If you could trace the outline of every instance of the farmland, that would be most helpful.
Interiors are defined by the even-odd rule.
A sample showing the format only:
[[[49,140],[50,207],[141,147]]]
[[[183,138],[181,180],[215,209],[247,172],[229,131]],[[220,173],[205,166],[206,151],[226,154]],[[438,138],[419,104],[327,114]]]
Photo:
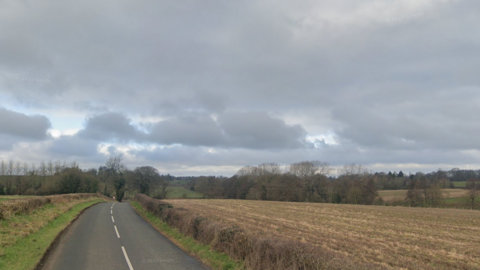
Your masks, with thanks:
[[[167,198],[171,199],[178,198],[202,198],[203,196],[202,194],[182,187],[173,186],[169,186],[171,187],[168,187]]]
[[[372,264],[393,269],[480,269],[480,212],[465,210],[371,206],[300,203],[235,200],[166,200],[176,208],[185,208],[200,215],[221,223],[237,226],[258,237],[267,237],[291,240],[312,244],[361,263]]]
[[[379,196],[386,202],[398,201],[399,200],[403,201],[405,198],[407,191],[408,190],[382,190],[378,191]],[[445,199],[456,198],[458,198],[466,195],[466,191],[463,189],[442,189],[443,193]]]
[[[455,188],[466,188],[467,182],[468,181],[454,181],[456,182],[451,182],[454,184]]]

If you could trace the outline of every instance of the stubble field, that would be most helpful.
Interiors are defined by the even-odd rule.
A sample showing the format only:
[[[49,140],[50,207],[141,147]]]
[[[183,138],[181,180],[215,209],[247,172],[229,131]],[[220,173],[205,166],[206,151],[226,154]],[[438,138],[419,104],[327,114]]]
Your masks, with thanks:
[[[176,208],[185,208],[200,215],[225,224],[233,224],[258,237],[269,237],[289,239],[310,243],[350,258],[360,263],[371,263],[391,269],[480,269],[480,211],[445,209],[344,205],[234,200],[166,200]]]

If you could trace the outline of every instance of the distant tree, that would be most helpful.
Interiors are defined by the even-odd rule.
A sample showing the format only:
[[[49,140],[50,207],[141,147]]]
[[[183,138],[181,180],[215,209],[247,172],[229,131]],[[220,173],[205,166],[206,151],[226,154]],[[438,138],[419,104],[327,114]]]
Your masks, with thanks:
[[[159,183],[159,190],[161,198],[164,199],[166,198],[169,190],[168,191],[169,184],[170,186],[170,181],[168,177],[161,177]]]
[[[63,194],[74,193],[78,193],[80,189],[81,182],[81,178],[80,173],[78,170],[74,169],[68,169],[64,171],[64,172],[59,183],[59,192]]]
[[[113,183],[115,190],[116,194],[116,198],[115,199],[120,202],[123,198],[125,194],[125,189],[126,191],[125,185],[126,181],[124,177],[123,173],[119,173],[119,175],[118,175],[114,178]]]
[[[316,160],[312,161],[305,161],[297,163],[291,164],[289,168],[289,172],[294,175],[298,177],[303,178],[311,177],[317,174],[326,175],[330,173],[331,172],[331,168],[327,162],[323,162]]]
[[[398,174],[399,179],[400,178],[403,178],[404,176],[404,174],[401,170]]]
[[[160,178],[158,171],[154,168],[150,166],[144,166],[142,167],[138,167],[133,171],[132,178],[132,183],[133,187],[137,189],[139,193],[143,193],[144,194],[149,195],[151,189],[154,185],[155,184],[161,181]],[[164,181],[166,180],[161,180]]]
[[[362,203],[368,205],[372,205],[375,200],[378,196],[377,188],[376,187],[373,176],[370,176],[364,180],[364,182],[362,190]]]
[[[469,203],[472,210],[475,209],[475,202],[476,198],[480,192],[480,182],[479,180],[475,178],[472,178],[468,180],[466,185],[467,193],[467,199]]]
[[[405,201],[410,207],[414,207],[419,205],[421,202],[421,196],[418,187],[417,181],[415,179],[411,179],[408,181],[407,188],[407,192],[405,197]]]
[[[126,167],[123,162],[123,158],[122,155],[118,155],[114,156],[110,156],[105,165],[106,169],[106,172],[113,184],[115,190],[116,196],[116,200],[120,202],[124,196],[126,188],[125,185],[126,179],[125,181],[124,172],[126,171]]]

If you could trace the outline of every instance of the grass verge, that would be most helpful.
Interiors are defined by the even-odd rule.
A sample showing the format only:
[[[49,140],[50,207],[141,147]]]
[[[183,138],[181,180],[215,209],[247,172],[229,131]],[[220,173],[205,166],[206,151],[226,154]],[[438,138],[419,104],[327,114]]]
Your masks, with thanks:
[[[133,201],[130,202],[135,210],[156,229],[185,251],[199,258],[203,262],[213,269],[220,269],[224,270],[235,269],[244,269],[243,264],[234,260],[224,253],[220,253],[212,250],[210,246],[201,244],[197,242],[191,237],[183,235],[179,230],[171,227],[166,223],[162,221],[151,213],[147,211],[137,202]]]
[[[59,233],[63,231],[84,209],[100,202],[105,202],[101,199],[97,199],[85,202],[75,205],[65,213],[57,217],[39,230],[20,239],[13,244],[4,248],[0,258],[0,269],[20,270],[21,269],[34,269]]]

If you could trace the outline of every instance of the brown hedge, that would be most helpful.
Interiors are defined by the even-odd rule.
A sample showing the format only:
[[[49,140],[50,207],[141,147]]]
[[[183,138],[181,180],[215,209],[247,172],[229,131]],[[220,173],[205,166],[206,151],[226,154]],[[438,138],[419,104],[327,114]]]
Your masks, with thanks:
[[[154,199],[142,194],[137,194],[133,199],[140,203],[144,208],[184,234],[192,237],[201,243],[206,245],[210,245],[213,249],[219,252],[223,252],[235,259],[243,261],[246,269],[279,270],[335,269],[383,269],[375,265],[360,265],[352,261],[350,258],[325,250],[320,247],[309,244],[288,240],[267,238],[258,238],[242,229],[235,226],[227,226],[213,221],[181,208],[174,208],[170,205],[162,201]]]
[[[107,198],[100,194],[80,193],[75,194],[54,195],[39,197],[17,199],[7,200],[0,202],[0,219],[6,219],[13,215],[24,213],[31,213],[36,209],[41,207],[47,204],[52,204],[69,202],[75,200],[79,200],[94,197],[103,198]]]

